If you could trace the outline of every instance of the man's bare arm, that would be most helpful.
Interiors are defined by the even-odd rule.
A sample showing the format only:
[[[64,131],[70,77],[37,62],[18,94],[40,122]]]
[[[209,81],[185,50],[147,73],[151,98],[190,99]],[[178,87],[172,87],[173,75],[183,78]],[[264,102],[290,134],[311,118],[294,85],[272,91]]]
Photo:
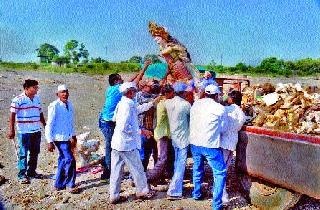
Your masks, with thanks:
[[[15,123],[15,119],[16,113],[12,112],[11,111],[9,118],[9,130],[7,136],[9,139],[13,139],[15,136],[15,127],[14,129]]]

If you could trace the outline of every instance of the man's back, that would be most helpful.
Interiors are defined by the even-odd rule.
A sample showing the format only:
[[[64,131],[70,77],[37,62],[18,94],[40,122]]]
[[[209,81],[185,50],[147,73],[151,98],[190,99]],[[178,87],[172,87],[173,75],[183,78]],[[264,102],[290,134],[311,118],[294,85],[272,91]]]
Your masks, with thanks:
[[[225,108],[220,104],[216,102],[210,98],[204,98],[195,102],[191,108],[190,113],[190,144],[211,148],[218,148],[220,144],[220,134],[222,130],[223,126],[223,122],[225,117]]]
[[[119,89],[120,84],[108,87],[105,93],[105,102],[102,111],[102,118],[107,121],[111,121],[114,114],[114,111],[117,105],[121,99],[122,95],[119,90]]]
[[[165,103],[165,108],[166,106],[169,121],[170,129],[173,145],[180,148],[185,148],[189,143],[189,130],[190,110],[191,106],[189,102],[178,96],[175,96],[174,98],[166,100]]]

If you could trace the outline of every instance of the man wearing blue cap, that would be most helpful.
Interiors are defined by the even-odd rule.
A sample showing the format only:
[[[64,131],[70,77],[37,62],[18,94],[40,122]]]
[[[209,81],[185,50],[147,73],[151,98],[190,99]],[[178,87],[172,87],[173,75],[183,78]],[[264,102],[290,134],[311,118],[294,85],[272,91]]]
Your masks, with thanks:
[[[166,100],[165,105],[167,111],[169,122],[170,132],[175,153],[174,174],[173,176],[167,192],[167,198],[170,200],[174,200],[181,199],[182,197],[183,180],[185,171],[189,141],[189,122],[190,110],[191,106],[189,102],[185,100],[187,84],[180,82],[176,82],[173,86],[175,94],[174,98]]]

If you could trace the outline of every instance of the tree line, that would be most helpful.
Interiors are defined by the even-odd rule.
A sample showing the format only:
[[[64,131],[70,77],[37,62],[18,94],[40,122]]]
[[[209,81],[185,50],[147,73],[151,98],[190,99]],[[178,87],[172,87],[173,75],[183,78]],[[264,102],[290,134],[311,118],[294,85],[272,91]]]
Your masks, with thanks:
[[[253,66],[243,63],[239,63],[234,66],[230,66],[216,65],[214,61],[205,67],[208,69],[220,73],[237,74],[260,75],[268,75],[275,76],[279,75],[288,77],[293,76],[308,76],[320,74],[320,59],[315,59],[309,58],[301,59],[293,61],[286,61],[282,59],[279,59],[275,57],[269,57],[262,60],[257,66]]]
[[[81,43],[76,40],[70,40],[64,45],[63,52],[61,55],[58,48],[51,44],[45,43],[41,44],[38,49],[36,49],[40,61],[40,65],[33,63],[20,64],[16,63],[7,63],[0,60],[0,66],[7,67],[16,68],[37,69],[42,67],[50,69],[52,63],[59,67],[63,66],[67,68],[59,70],[59,72],[76,72],[98,74],[107,74],[111,72],[132,72],[137,71],[144,60],[151,60],[155,63],[161,63],[162,61],[158,55],[154,54],[148,54],[144,56],[136,55],[133,56],[127,60],[121,61],[118,63],[110,63],[106,60],[100,57],[89,59],[89,53],[84,43]],[[303,76],[320,75],[320,59],[307,58],[293,61],[287,61],[274,57],[269,57],[264,59],[256,66],[249,65],[245,63],[239,63],[234,66],[217,65],[213,59],[208,65],[199,65],[202,70],[205,69],[219,73],[257,75],[268,75],[275,76],[279,75],[284,76]]]

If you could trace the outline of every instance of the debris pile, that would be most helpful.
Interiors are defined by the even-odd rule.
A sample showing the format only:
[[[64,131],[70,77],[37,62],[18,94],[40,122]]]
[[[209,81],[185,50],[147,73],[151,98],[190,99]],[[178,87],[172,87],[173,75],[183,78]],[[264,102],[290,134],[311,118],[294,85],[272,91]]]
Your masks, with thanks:
[[[260,85],[246,88],[243,92],[242,108],[244,109],[246,114],[252,117],[251,120],[252,125],[260,127],[264,127],[272,129],[285,131],[289,132],[309,134],[320,134],[320,96],[318,93],[314,93],[310,87],[303,89],[300,84],[291,84],[293,83],[284,84],[280,83],[275,87],[268,83],[269,84]]]
[[[77,136],[77,147],[76,154],[78,163],[77,166],[82,167],[83,167],[90,164],[93,161],[100,159],[100,155],[96,153],[99,149],[100,143],[100,141],[96,139],[91,139],[87,140],[88,135],[89,137],[90,131],[88,131],[86,132],[81,134]]]

